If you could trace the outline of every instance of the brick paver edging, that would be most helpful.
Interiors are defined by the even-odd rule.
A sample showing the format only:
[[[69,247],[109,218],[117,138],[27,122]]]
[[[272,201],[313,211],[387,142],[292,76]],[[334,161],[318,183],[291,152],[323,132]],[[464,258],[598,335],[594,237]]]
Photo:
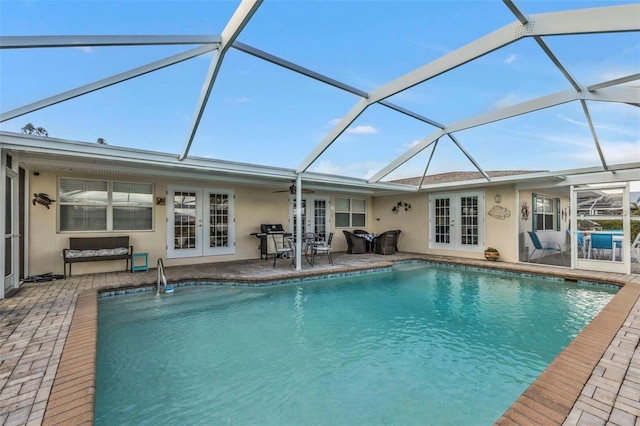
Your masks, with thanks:
[[[548,425],[562,425],[573,408],[594,371],[626,320],[640,295],[640,286],[626,284],[591,322],[582,331],[554,360],[504,414],[495,424],[502,425],[518,425],[525,424]]]
[[[98,308],[98,289],[94,288],[84,291],[79,294],[72,322],[52,388],[42,424],[47,425],[67,424],[80,425],[85,424],[92,425],[94,418],[97,342]]]

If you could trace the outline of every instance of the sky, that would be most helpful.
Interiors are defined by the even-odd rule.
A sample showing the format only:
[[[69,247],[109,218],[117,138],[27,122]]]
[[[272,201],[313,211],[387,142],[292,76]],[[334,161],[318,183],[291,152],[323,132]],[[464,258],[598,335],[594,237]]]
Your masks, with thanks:
[[[236,40],[367,92],[371,91],[516,20],[502,1],[283,1],[265,0]],[[298,167],[341,119],[358,101],[359,97],[230,48],[225,56],[189,154],[193,156],[290,168]],[[46,128],[50,137],[90,142],[103,138],[108,145],[182,154],[212,55],[206,55],[1,123],[0,130],[18,132],[27,122]],[[43,35],[220,35],[240,2],[236,1],[112,1],[0,0],[0,36]],[[525,38],[397,94],[387,100],[444,125],[572,87],[533,40]],[[456,139],[484,170],[562,170],[602,165],[580,102],[570,103],[455,133]],[[0,49],[0,112],[4,112],[195,47],[173,46]],[[367,179],[437,129],[376,103],[365,110],[308,170]],[[640,72],[640,32],[544,37],[546,43],[580,85],[589,85]],[[615,103],[587,102],[607,164],[640,163],[640,108]],[[444,137],[439,142],[426,174],[476,169],[451,139]],[[525,15],[569,9],[634,3],[626,1],[515,1]],[[415,177],[424,173],[431,151],[429,147],[385,178]],[[626,85],[640,85],[638,79]]]

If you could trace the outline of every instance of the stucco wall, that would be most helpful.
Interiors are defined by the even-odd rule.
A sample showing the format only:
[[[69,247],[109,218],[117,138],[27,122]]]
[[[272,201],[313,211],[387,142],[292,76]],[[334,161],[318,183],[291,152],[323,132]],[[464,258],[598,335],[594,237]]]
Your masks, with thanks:
[[[402,231],[399,238],[398,245],[398,249],[402,252],[423,253],[427,253],[427,238],[428,234],[427,213],[427,198],[426,194],[410,193],[386,197],[377,197],[373,199],[374,210],[372,226],[371,230],[375,233],[381,233],[388,230],[398,230]],[[398,209],[396,214],[392,210],[399,202],[411,204],[411,210],[405,211],[404,207]]]
[[[38,176],[31,176],[29,194],[44,192],[57,199],[57,183],[59,177],[68,177],[81,179],[92,179],[123,180],[130,182],[154,183],[154,197],[167,197],[167,185],[175,186],[196,187],[235,190],[235,254],[171,259],[166,258],[166,244],[167,227],[166,223],[167,206],[154,205],[154,231],[130,232],[117,231],[109,232],[57,232],[58,203],[53,203],[48,210],[43,205],[29,203],[29,266],[26,275],[35,275],[49,272],[63,274],[62,250],[69,247],[69,237],[94,237],[110,235],[129,235],[135,252],[149,252],[150,267],[155,267],[158,258],[163,258],[166,266],[260,258],[259,240],[250,234],[259,231],[259,225],[263,223],[280,223],[289,230],[289,193],[276,193],[260,188],[246,186],[167,178],[150,179],[146,178],[105,178],[71,173],[60,175],[42,170]],[[91,262],[73,264],[73,275],[120,270],[124,270],[125,260],[113,261]],[[333,246],[335,251],[345,251],[347,246],[341,228],[334,229],[334,213],[335,197],[327,194],[316,193],[312,196],[327,197],[330,203],[330,209],[326,212],[330,217],[331,230],[334,234]],[[368,210],[366,229],[374,229],[373,206],[372,199],[366,197]],[[338,197],[362,199],[362,196],[341,193]]]

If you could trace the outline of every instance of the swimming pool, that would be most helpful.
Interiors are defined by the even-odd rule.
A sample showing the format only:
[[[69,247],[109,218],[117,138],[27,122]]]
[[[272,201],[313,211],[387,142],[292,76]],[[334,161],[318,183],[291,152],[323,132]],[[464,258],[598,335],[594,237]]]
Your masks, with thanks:
[[[433,424],[492,424],[575,335],[593,318],[618,290],[613,288],[426,265],[395,266],[394,271],[268,287],[179,287],[174,294],[160,297],[148,293],[100,299],[96,407],[96,424]]]

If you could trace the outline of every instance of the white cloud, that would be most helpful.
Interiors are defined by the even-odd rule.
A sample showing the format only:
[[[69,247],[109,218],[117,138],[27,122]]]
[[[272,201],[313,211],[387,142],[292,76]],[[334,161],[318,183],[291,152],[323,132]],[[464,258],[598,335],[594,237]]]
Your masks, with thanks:
[[[91,53],[93,52],[93,48],[90,46],[79,46],[77,47],[73,47],[76,49],[82,51],[86,53]]]
[[[508,58],[504,60],[504,63],[508,64],[512,64],[516,59],[516,55],[514,54],[510,54]]]
[[[351,127],[346,130],[347,133],[352,134],[373,134],[378,133],[378,131],[375,127],[368,125],[358,125],[360,126]]]

